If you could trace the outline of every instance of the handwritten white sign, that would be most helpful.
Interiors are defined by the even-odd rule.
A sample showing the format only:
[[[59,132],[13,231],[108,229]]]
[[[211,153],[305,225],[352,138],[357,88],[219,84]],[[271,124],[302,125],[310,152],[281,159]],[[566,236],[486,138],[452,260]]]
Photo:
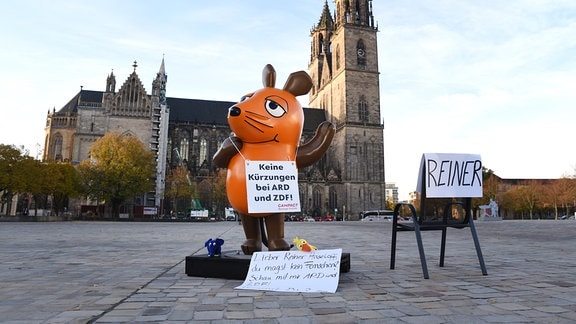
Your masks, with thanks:
[[[329,250],[316,250],[311,252],[293,251],[257,252],[252,255],[249,271],[243,284],[235,289],[262,290],[288,292],[326,292],[333,293],[336,291],[339,279],[342,249],[333,249]]]
[[[417,192],[422,192],[422,185],[424,181],[426,197],[431,198],[468,197],[482,197],[483,193],[482,188],[482,164],[480,155],[473,154],[426,153],[422,157],[418,182],[417,187]]]
[[[246,179],[248,202],[248,209],[249,213],[263,213],[270,212],[274,213],[295,212],[300,212],[301,208],[298,187],[298,176],[295,162],[291,161],[246,161]]]

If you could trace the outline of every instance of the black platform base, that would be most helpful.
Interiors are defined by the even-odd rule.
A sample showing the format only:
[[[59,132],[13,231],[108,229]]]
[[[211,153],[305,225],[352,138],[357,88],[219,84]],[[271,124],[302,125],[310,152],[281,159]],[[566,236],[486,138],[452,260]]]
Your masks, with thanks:
[[[251,259],[251,255],[245,255],[236,251],[230,252],[223,252],[221,257],[210,257],[206,254],[200,255],[194,255],[186,256],[185,261],[185,273],[189,276],[215,278],[234,279],[243,280],[246,278],[249,268]],[[350,271],[351,264],[350,259],[350,253],[342,253],[341,257],[340,268],[340,273],[346,273]]]

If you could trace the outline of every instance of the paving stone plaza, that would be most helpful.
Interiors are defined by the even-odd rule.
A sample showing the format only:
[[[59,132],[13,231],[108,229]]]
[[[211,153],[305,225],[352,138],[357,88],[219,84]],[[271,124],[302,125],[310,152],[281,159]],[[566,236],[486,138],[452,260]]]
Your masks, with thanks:
[[[489,275],[481,275],[470,230],[448,229],[445,268],[438,268],[440,232],[424,232],[423,237],[430,275],[430,280],[423,279],[414,233],[408,232],[399,235],[395,270],[389,270],[391,223],[351,222],[286,223],[286,239],[297,236],[305,238],[320,249],[340,248],[351,254],[351,272],[341,273],[337,293],[287,293],[235,289],[242,280],[190,277],[185,274],[185,255],[205,253],[204,242],[209,238],[222,237],[225,241],[223,251],[236,250],[243,241],[242,227],[235,222],[200,223],[80,222],[26,223],[0,222],[0,322],[7,323],[354,323],[576,323],[576,221],[534,221],[475,222]]]

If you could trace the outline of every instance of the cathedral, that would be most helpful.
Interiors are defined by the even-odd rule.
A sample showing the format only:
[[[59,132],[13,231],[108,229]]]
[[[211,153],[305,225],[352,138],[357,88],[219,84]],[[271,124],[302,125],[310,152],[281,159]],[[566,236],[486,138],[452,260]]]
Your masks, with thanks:
[[[372,10],[372,0],[335,0],[335,9],[332,14],[326,0],[319,20],[311,31],[310,59],[308,72],[313,81],[313,87],[309,94],[309,108],[305,108],[305,121],[302,138],[303,143],[314,135],[317,125],[327,120],[336,125],[336,132],[331,146],[320,162],[299,171],[299,189],[303,215],[317,216],[329,214],[348,220],[358,219],[360,212],[365,210],[384,209],[386,204],[383,128],[380,114],[379,77],[377,47],[377,29]],[[107,132],[117,132],[138,138],[156,153],[156,189],[137,199],[135,205],[157,207],[159,213],[165,213],[167,208],[164,203],[165,178],[168,171],[178,165],[186,165],[191,180],[198,182],[219,172],[211,158],[230,133],[227,122],[228,109],[235,103],[230,102],[167,97],[167,76],[163,58],[158,72],[152,83],[151,94],[147,93],[137,73],[137,62],[133,63],[134,70],[118,88],[115,75],[111,73],[107,76],[104,91],[82,89],[62,109],[49,111],[47,116],[44,158],[76,164],[88,158],[90,146]],[[200,203],[208,208],[210,204],[200,199]]]

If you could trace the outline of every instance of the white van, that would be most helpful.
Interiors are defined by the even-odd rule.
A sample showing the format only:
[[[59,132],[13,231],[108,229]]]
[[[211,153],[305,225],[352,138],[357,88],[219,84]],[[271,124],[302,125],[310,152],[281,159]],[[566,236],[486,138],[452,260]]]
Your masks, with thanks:
[[[393,213],[395,213],[391,210],[373,210],[369,211],[364,211],[360,213],[360,217],[361,221],[378,221],[382,222],[384,221],[388,221],[392,222],[393,220]]]

